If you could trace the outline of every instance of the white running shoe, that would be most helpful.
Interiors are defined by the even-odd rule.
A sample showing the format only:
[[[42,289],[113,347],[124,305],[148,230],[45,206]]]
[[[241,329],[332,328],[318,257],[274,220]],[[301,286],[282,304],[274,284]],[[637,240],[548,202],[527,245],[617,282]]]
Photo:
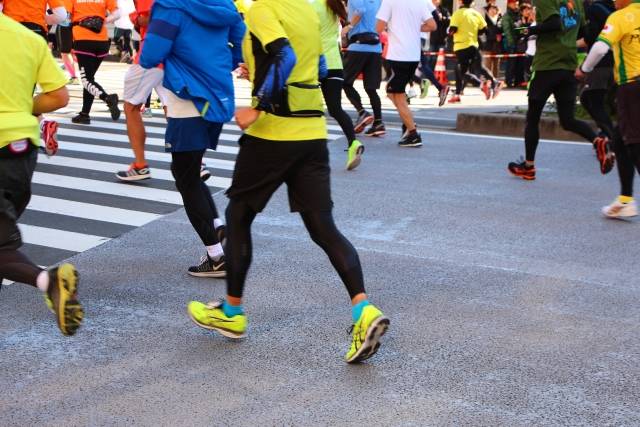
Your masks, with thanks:
[[[621,203],[617,199],[609,205],[603,207],[602,210],[603,215],[610,218],[624,218],[633,217],[638,215],[638,211],[636,202],[632,201],[628,203]]]
[[[406,94],[409,99],[415,98],[419,95],[418,94],[417,90],[413,87],[412,86],[407,89]]]

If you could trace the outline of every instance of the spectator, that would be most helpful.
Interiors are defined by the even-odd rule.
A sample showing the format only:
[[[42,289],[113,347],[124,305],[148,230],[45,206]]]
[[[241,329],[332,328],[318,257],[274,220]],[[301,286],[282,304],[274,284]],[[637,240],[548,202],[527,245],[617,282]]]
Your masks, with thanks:
[[[485,20],[487,24],[486,32],[483,36],[484,42],[480,44],[484,55],[485,55],[484,62],[485,67],[489,69],[494,76],[498,76],[500,68],[500,58],[493,56],[502,53],[502,16],[499,11],[499,8],[493,4],[489,4],[486,8]]]
[[[447,32],[450,24],[451,14],[448,9],[441,5],[441,0],[432,0],[432,3],[435,8],[432,15],[438,28],[431,33],[429,51],[434,52],[438,52],[440,48],[447,50],[448,33]],[[437,58],[434,54],[430,58],[430,62],[429,67],[434,70]]]
[[[508,0],[507,7],[507,12],[503,17],[502,21],[503,37],[504,54],[512,54],[516,53],[518,34],[515,29],[520,22],[519,4],[517,0]],[[523,80],[522,72],[517,68],[522,65],[517,58],[508,58],[506,62],[506,74],[505,79],[508,87],[517,87]]]

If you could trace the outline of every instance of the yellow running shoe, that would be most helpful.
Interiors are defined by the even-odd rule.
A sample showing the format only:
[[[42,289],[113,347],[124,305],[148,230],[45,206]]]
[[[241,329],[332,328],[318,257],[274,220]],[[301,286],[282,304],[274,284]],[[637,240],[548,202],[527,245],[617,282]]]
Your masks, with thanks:
[[[50,310],[56,315],[57,323],[62,333],[67,336],[74,335],[83,322],[84,312],[80,303],[77,299],[78,273],[73,265],[67,263],[49,270],[49,287],[45,295],[45,301]]]
[[[222,309],[222,301],[211,302],[207,304],[197,301],[193,301],[189,303],[187,310],[190,317],[195,324],[203,328],[214,330],[226,337],[234,339],[242,338],[246,336],[247,320],[246,316],[242,314],[231,317],[226,316]]]
[[[363,308],[361,316],[356,323],[352,325],[350,331],[352,334],[352,341],[350,349],[345,356],[346,363],[357,363],[365,360],[373,356],[378,350],[380,346],[380,338],[385,333],[389,326],[390,322],[378,308],[370,304]]]
[[[351,144],[347,151],[348,152],[347,156],[348,156],[347,160],[346,169],[351,170],[355,169],[361,162],[361,157],[363,153],[365,148],[363,144],[359,140],[354,140]]]

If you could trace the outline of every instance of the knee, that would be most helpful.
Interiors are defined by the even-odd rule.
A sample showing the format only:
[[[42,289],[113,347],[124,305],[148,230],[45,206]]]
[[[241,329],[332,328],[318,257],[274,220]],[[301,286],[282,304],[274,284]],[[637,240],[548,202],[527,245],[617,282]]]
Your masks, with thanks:
[[[125,100],[123,107],[126,116],[132,115],[130,114],[140,113],[140,105],[134,105],[126,101]]]

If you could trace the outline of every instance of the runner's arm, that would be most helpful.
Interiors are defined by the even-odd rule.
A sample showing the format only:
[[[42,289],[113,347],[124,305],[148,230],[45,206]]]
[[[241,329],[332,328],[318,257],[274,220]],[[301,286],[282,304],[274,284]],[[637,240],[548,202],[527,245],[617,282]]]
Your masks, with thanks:
[[[164,62],[169,55],[179,31],[181,21],[183,16],[183,12],[173,9],[167,9],[157,3],[151,17],[145,39],[144,45],[139,60],[139,64],[146,69],[153,68]]]
[[[258,100],[257,110],[270,111],[274,100],[280,94],[292,72],[297,60],[296,56],[289,42],[286,38],[280,38],[268,44],[265,48],[269,55],[269,60],[271,64],[260,87],[256,92],[256,96]]]
[[[596,41],[592,47],[587,57],[583,63],[580,67],[580,70],[585,73],[590,73],[608,52],[609,50],[609,45],[602,41]]]
[[[534,35],[538,35],[542,34],[562,31],[562,22],[560,16],[555,14],[548,18],[543,22],[532,27],[528,27],[525,34]]]
[[[65,86],[49,92],[44,92],[39,94],[33,98],[32,114],[37,116],[46,113],[52,112],[64,107],[68,104],[69,98],[69,93]]]
[[[120,9],[116,9],[111,12],[110,12],[108,16],[105,20],[106,23],[111,23],[115,21],[121,17],[121,13]]]
[[[66,9],[62,6],[58,7],[48,10],[45,16],[45,20],[48,25],[55,25],[61,23],[67,19],[67,13]]]

